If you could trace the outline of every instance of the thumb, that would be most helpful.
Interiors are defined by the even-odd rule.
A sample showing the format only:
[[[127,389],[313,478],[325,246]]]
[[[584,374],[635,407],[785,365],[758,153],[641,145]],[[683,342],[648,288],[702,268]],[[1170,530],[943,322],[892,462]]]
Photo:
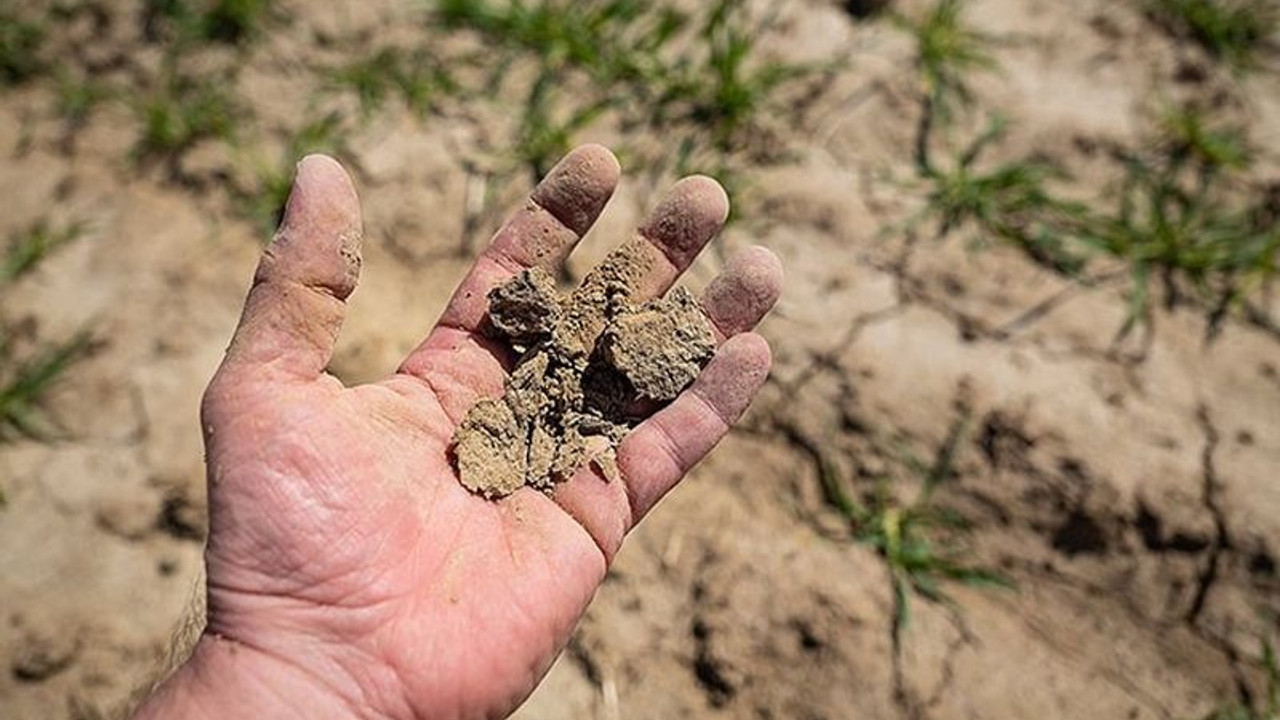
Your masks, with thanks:
[[[223,364],[223,372],[238,373],[244,371],[287,375],[307,381],[318,376],[328,364],[346,311],[345,301],[355,289],[361,264],[360,252],[362,225],[358,196],[348,175],[337,161],[324,155],[309,155],[298,164],[295,179],[279,229],[262,256],[238,326]]]

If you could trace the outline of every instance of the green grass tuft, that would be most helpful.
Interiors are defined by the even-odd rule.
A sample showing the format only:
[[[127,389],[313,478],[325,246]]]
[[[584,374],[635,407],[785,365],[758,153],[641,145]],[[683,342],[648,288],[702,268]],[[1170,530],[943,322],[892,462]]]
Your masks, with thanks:
[[[1195,162],[1207,171],[1214,172],[1221,170],[1240,170],[1249,166],[1250,150],[1243,129],[1223,126],[1202,109],[1191,105],[1167,109],[1162,120],[1158,139],[1163,142],[1165,151],[1176,162]]]
[[[1214,128],[1192,111],[1183,110],[1171,115],[1154,152],[1129,153],[1125,158],[1125,174],[1114,208],[1090,214],[1080,231],[1079,241],[1092,251],[1122,260],[1131,268],[1130,316],[1121,334],[1150,317],[1153,284],[1160,283],[1167,307],[1189,302],[1206,309],[1210,337],[1220,329],[1222,321],[1251,295],[1272,283],[1280,266],[1280,224],[1276,223],[1277,210],[1266,189],[1254,189],[1238,172],[1247,166],[1247,145],[1242,136]]]
[[[1258,64],[1258,55],[1275,37],[1280,28],[1280,7],[1271,0],[1148,0],[1149,11],[1176,34],[1193,39],[1211,55],[1225,62],[1238,72],[1254,69]]]
[[[949,167],[941,167],[931,162],[923,166],[921,171],[929,187],[925,197],[925,207],[911,224],[932,218],[936,223],[936,237],[944,237],[953,232],[974,228],[981,238],[993,238],[1019,247],[1038,263],[1066,275],[1079,275],[1090,258],[1083,250],[1072,246],[1070,235],[1079,225],[1086,211],[1083,205],[1061,199],[1050,188],[1050,183],[1062,178],[1062,173],[1048,162],[1033,158],[1007,162],[988,169],[979,168],[978,163],[983,151],[1004,136],[1005,123],[996,119],[988,129],[949,163]]]
[[[238,45],[259,37],[265,25],[277,15],[277,0],[144,0],[144,14],[150,35],[157,38],[164,37],[175,41],[179,44],[208,42]]]
[[[140,135],[134,150],[135,159],[144,160],[157,157],[172,159],[180,155],[201,140],[211,138],[231,139],[235,127],[236,107],[231,95],[214,79],[199,79],[171,76],[161,81],[159,88],[149,95],[136,99],[134,103],[135,114],[140,124]]]
[[[948,118],[958,106],[972,103],[972,93],[969,79],[974,73],[995,70],[998,65],[989,50],[991,38],[968,26],[964,19],[966,0],[941,0],[919,19],[898,17],[898,23],[914,37],[917,47],[916,62],[923,86],[923,93],[932,111],[944,119]]]
[[[22,436],[37,439],[53,438],[55,426],[42,410],[42,401],[50,388],[75,360],[83,356],[90,343],[89,334],[81,333],[64,342],[42,348],[25,361],[15,358],[10,330],[0,324],[0,442]],[[75,222],[57,230],[46,220],[40,220],[26,230],[10,235],[0,268],[0,290],[6,289],[17,279],[31,272],[56,249],[70,243],[83,233],[83,225]]]
[[[201,18],[200,31],[202,36],[211,40],[229,43],[239,43],[256,36],[265,22],[270,18],[275,6],[275,0],[217,0],[206,9]]]
[[[3,258],[0,261],[0,290],[4,289],[14,281],[35,269],[50,253],[80,237],[86,228],[82,223],[72,223],[60,228],[52,226],[45,218],[36,222],[24,230],[14,233],[9,237]]]
[[[640,0],[589,0],[581,2],[562,0],[440,0],[437,4],[437,17],[447,29],[469,28],[508,47],[518,48],[538,56],[548,67],[575,68],[589,72],[595,81],[609,84],[657,77],[663,68],[658,54],[684,25],[686,20],[683,14],[669,7]]]
[[[496,93],[502,77],[516,54],[534,58],[539,68],[526,96],[510,155],[537,179],[572,145],[574,136],[613,108],[637,114],[639,106],[657,93],[651,86],[669,74],[661,53],[685,25],[686,17],[672,9],[637,0],[590,0],[582,3],[559,0],[441,0],[437,4],[436,20],[447,29],[471,29],[499,48],[493,62],[491,90]],[[590,88],[587,92],[573,92],[567,87],[576,77]]]
[[[90,79],[82,79],[67,73],[59,73],[57,79],[55,107],[57,113],[70,128],[78,128],[84,125],[95,108],[103,102],[112,98],[115,94],[114,90],[108,86]]]
[[[1019,246],[1035,262],[1065,276],[1082,279],[1096,259],[1119,260],[1130,270],[1129,314],[1117,337],[1152,319],[1153,291],[1163,288],[1163,301],[1169,308],[1187,302],[1205,311],[1209,338],[1221,329],[1223,321],[1274,282],[1280,265],[1280,209],[1266,188],[1256,188],[1244,177],[1251,150],[1241,131],[1224,126],[1197,108],[1184,107],[1166,113],[1157,136],[1143,150],[1123,152],[1123,179],[1105,198],[1088,205],[1062,199],[1050,186],[1062,176],[1054,167],[1036,158],[1018,160],[979,170],[977,162],[984,150],[1003,136],[1003,124],[999,121],[942,168],[928,155],[929,137],[919,143],[918,171],[927,184],[924,209],[908,225],[930,218],[936,219],[938,238],[967,227],[977,229],[979,236]]]
[[[659,103],[681,108],[692,121],[708,129],[715,148],[727,154],[740,144],[743,134],[753,128],[762,111],[773,110],[772,99],[776,91],[786,83],[803,78],[816,70],[816,66],[761,60],[758,56],[757,44],[761,29],[749,23],[744,0],[717,0],[709,8],[698,33],[701,47],[706,48],[703,58],[686,58],[675,67],[682,72],[671,74],[659,96]]]
[[[545,68],[530,89],[520,120],[518,135],[513,151],[516,160],[531,171],[534,181],[546,175],[558,160],[572,147],[574,134],[588,126],[607,111],[613,103],[606,97],[562,110],[555,107],[557,74]]]
[[[669,159],[683,165],[700,152],[712,154],[712,165],[722,166],[728,157],[761,138],[761,118],[780,109],[774,96],[785,84],[813,72],[816,68],[762,59],[757,40],[767,25],[751,20],[744,0],[715,0],[692,17],[670,4],[623,0],[592,0],[581,2],[558,0],[440,0],[436,5],[436,20],[446,28],[474,30],[497,48],[492,62],[493,92],[515,56],[533,57],[538,63],[537,80],[531,85],[515,141],[514,156],[536,174],[573,142],[574,136],[607,114],[625,128],[647,126],[671,138]]]
[[[10,86],[22,84],[42,73],[46,67],[40,51],[47,33],[45,26],[38,22],[24,17],[6,7],[0,9],[0,86]]]
[[[371,55],[357,60],[331,73],[329,83],[332,88],[355,93],[360,103],[362,113],[367,117],[380,110],[388,99],[396,95],[416,115],[423,116],[433,110],[440,95],[455,92],[458,87],[446,68],[422,51],[407,52],[394,48],[384,48]]]
[[[910,600],[913,595],[954,608],[954,602],[945,589],[946,583],[953,582],[974,586],[1012,588],[1014,583],[1000,573],[965,562],[962,538],[969,528],[965,519],[934,503],[935,491],[952,476],[955,461],[966,433],[967,422],[961,418],[954,424],[932,462],[925,464],[907,453],[904,463],[920,483],[919,494],[906,505],[891,494],[888,479],[882,479],[869,499],[860,501],[847,492],[845,483],[832,463],[822,462],[824,493],[828,503],[845,517],[857,540],[874,548],[887,565],[892,578],[895,606],[895,637],[908,626],[910,618]]]
[[[23,362],[15,362],[8,354],[7,347],[0,351],[0,441],[11,440],[21,436],[37,440],[49,440],[57,435],[56,426],[43,410],[42,403],[49,390],[77,359],[83,357],[92,340],[88,333],[79,333],[69,340],[45,348],[34,357]]]

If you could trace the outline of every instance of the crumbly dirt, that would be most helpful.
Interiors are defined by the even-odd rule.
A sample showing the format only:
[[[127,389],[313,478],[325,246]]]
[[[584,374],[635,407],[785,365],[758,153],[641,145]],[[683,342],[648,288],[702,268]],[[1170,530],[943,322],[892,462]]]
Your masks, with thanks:
[[[672,400],[694,379],[714,353],[715,337],[696,300],[688,290],[682,287],[676,290],[670,298],[652,301],[642,306],[626,308],[613,318],[603,333],[600,352],[604,362],[625,377],[641,398],[662,401]]]
[[[679,286],[667,296],[638,305],[632,302],[633,288],[645,269],[639,240],[632,240],[612,255],[570,296],[561,296],[552,277],[539,266],[526,270],[490,292],[489,322],[496,333],[522,353],[507,380],[503,398],[481,400],[471,409],[455,434],[453,451],[462,485],[491,499],[506,496],[524,486],[546,491],[572,476],[585,462],[592,462],[611,480],[616,473],[615,447],[630,428],[688,387],[715,353],[715,332],[691,292]]]
[[[630,535],[564,655],[517,719],[860,718],[871,720],[998,718],[1179,720],[1206,717],[1225,701],[1265,697],[1258,638],[1275,632],[1280,602],[1280,342],[1233,319],[1212,344],[1197,313],[1158,307],[1144,358],[1111,342],[1127,313],[1123,283],[1080,287],[1040,270],[1016,250],[888,233],[920,208],[911,153],[918,87],[909,43],[890,21],[849,18],[845,1],[756,2],[776,16],[768,48],[801,63],[850,57],[804,114],[782,109],[789,161],[750,168],[733,194],[736,221],[689,272],[694,288],[714,276],[728,252],[755,242],[779,254],[789,277],[781,304],[760,328],[775,353],[772,377],[740,427]],[[206,510],[198,403],[236,322],[263,240],[260,228],[239,218],[223,189],[238,167],[228,148],[201,142],[181,161],[182,179],[129,164],[137,122],[127,107],[103,106],[68,144],[52,79],[0,95],[0,238],[41,218],[90,221],[89,231],[4,295],[0,315],[51,340],[93,326],[101,346],[62,381],[51,405],[67,432],[59,443],[0,445],[0,716],[8,720],[98,720],[151,678],[199,588]],[[491,231],[530,188],[523,178],[500,186],[493,152],[507,147],[528,93],[522,87],[493,106],[454,108],[422,120],[393,103],[358,128],[340,155],[357,177],[367,227],[363,277],[330,369],[351,384],[381,378],[419,343]],[[1062,162],[1085,198],[1109,186],[1107,143],[1133,143],[1156,109],[1179,97],[1214,103],[1219,89],[1201,52],[1154,30],[1139,4],[1100,0],[971,0],[970,22],[993,37],[1001,73],[973,77],[975,101],[1015,120],[990,160],[1036,154]],[[875,551],[853,541],[823,498],[817,448],[865,493],[909,452],[928,460],[961,416],[970,422],[938,501],[974,527],[970,561],[1013,578],[1016,592],[948,586],[958,610],[918,600],[895,645],[892,578]],[[256,50],[227,56],[247,69],[237,85],[273,137],[291,137],[313,99],[298,64],[337,65],[336,53],[399,37],[415,24],[418,0],[285,4],[289,21]],[[105,0],[103,25],[86,24],[76,45],[112,73],[160,63],[137,29],[142,2]],[[638,222],[670,175],[647,176],[627,161],[627,176],[596,230],[568,261],[580,279]],[[1275,180],[1280,155],[1280,79],[1270,71],[1245,78],[1238,118],[1253,131],[1260,174]],[[623,135],[608,127],[577,138],[612,143]],[[535,436],[540,465],[555,457],[548,437]],[[578,324],[603,329],[597,305]],[[914,13],[922,2],[893,2],[893,10]]]

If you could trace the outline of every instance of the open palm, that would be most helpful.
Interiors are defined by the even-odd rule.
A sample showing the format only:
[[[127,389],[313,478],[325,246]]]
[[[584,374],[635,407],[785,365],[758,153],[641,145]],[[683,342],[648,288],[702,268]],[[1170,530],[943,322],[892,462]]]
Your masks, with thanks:
[[[437,325],[395,373],[379,383],[349,388],[324,372],[358,274],[361,227],[358,200],[350,181],[336,161],[316,155],[302,161],[281,229],[262,259],[239,328],[203,405],[209,483],[208,626],[202,652],[237,657],[235,674],[263,683],[286,682],[310,689],[289,703],[300,717],[495,717],[510,712],[532,691],[566,641],[628,531],[722,437],[763,382],[770,362],[767,344],[750,330],[776,299],[781,283],[779,262],[767,251],[756,247],[735,258],[702,299],[724,344],[692,388],[630,433],[618,450],[622,479],[611,483],[587,467],[549,496],[526,488],[496,503],[468,493],[459,483],[447,453],[455,428],[476,400],[501,395],[512,351],[480,332],[489,289],[532,264],[555,270],[599,215],[618,181],[618,163],[604,147],[586,146],[565,157],[496,236],[459,287]],[[638,232],[654,262],[633,291],[641,299],[663,294],[722,225],[729,208],[723,191],[713,180],[694,177],[676,185]]]

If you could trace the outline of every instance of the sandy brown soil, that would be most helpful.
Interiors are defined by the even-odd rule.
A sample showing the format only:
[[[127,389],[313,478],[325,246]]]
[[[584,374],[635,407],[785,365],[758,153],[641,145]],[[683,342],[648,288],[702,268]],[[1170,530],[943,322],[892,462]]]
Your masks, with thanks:
[[[1077,288],[1006,247],[974,251],[963,240],[880,232],[917,209],[910,157],[917,106],[910,42],[887,22],[855,20],[834,0],[785,2],[769,49],[800,61],[851,52],[850,63],[788,127],[789,154],[750,170],[735,198],[739,214],[720,241],[722,251],[761,242],[782,256],[789,280],[781,305],[762,327],[776,352],[775,373],[747,419],[633,535],[567,651],[518,718],[1201,718],[1220,703],[1259,695],[1258,638],[1275,633],[1280,604],[1280,344],[1269,334],[1232,320],[1215,343],[1205,344],[1203,317],[1190,309],[1159,310],[1151,337],[1112,346],[1126,312],[1122,285]],[[161,168],[137,171],[127,158],[136,132],[127,110],[104,106],[70,144],[50,111],[52,89],[41,83],[0,95],[0,233],[43,218],[90,221],[90,234],[56,255],[3,300],[6,321],[34,318],[40,337],[57,338],[91,326],[99,345],[59,386],[50,404],[70,439],[0,445],[0,679],[0,717],[102,718],[153,674],[198,587],[205,507],[197,402],[231,334],[260,246],[261,229],[235,216],[223,187],[238,178],[238,157],[220,145],[198,145],[183,158],[178,182]],[[498,187],[494,203],[476,202],[516,104],[447,108],[423,121],[391,108],[359,127],[342,159],[355,171],[366,210],[366,268],[332,369],[352,383],[392,369],[430,325],[503,207],[519,202],[525,177]],[[1215,83],[1185,69],[1207,61],[1160,33],[1128,4],[1097,0],[974,0],[972,22],[999,37],[1000,73],[980,78],[977,97],[1017,121],[998,154],[1046,153],[1070,167],[1082,194],[1103,186],[1109,169],[1088,148],[1135,141],[1161,97],[1212,95]],[[940,501],[973,522],[972,561],[1005,572],[1017,591],[952,587],[958,610],[917,600],[896,648],[890,576],[875,551],[850,541],[820,493],[818,454],[867,484],[900,460],[900,447],[927,458],[962,416],[972,419]],[[293,20],[254,52],[237,86],[252,101],[270,158],[309,101],[299,68],[406,25],[413,2],[285,4]],[[1232,112],[1253,128],[1260,174],[1275,174],[1280,137],[1280,77],[1262,72],[1246,79]],[[578,278],[633,226],[663,178],[629,177],[570,268]],[[109,58],[132,53],[134,2],[102,3],[120,20],[88,49]],[[697,263],[690,282],[706,283],[729,252],[712,252]],[[614,129],[586,130],[578,139],[612,142]],[[144,47],[129,61],[145,68],[157,61]]]
[[[549,492],[590,462],[612,481],[618,477],[616,447],[629,431],[692,384],[715,353],[716,339],[712,324],[688,288],[677,286],[665,296],[643,303],[632,302],[638,280],[647,272],[643,241],[638,235],[613,252],[570,293],[560,293],[551,274],[535,266],[490,291],[488,317],[491,335],[519,352],[500,398],[488,398],[473,405],[453,436],[452,454],[460,483],[468,489],[492,499],[502,498],[525,486]]]

